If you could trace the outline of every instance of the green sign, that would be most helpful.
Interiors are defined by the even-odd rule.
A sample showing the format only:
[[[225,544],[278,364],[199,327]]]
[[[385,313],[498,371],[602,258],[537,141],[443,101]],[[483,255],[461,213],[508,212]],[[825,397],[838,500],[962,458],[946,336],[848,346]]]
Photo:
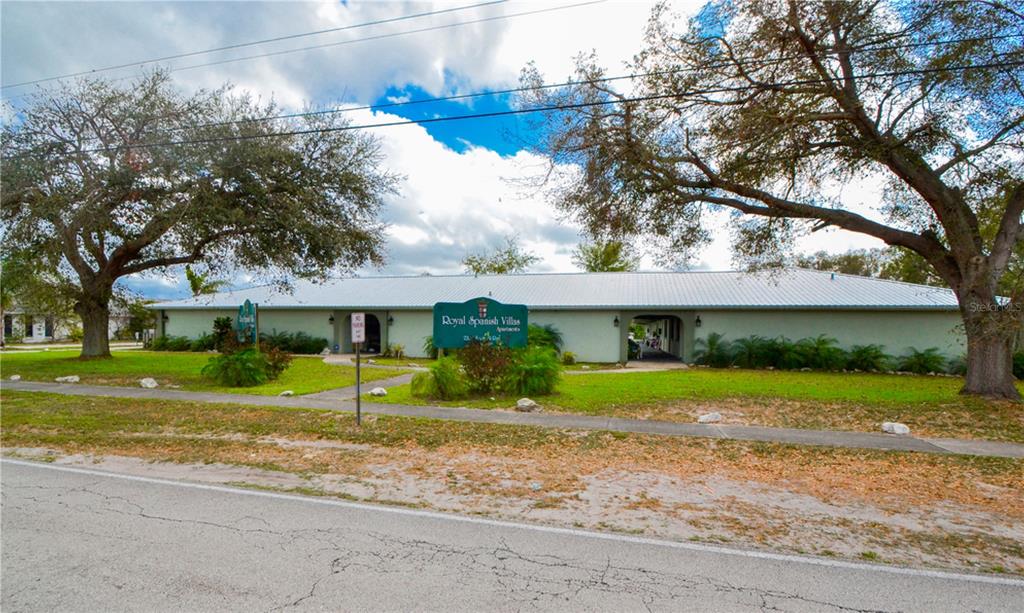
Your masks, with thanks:
[[[525,347],[527,342],[528,311],[526,305],[510,305],[501,303],[489,298],[481,297],[461,303],[435,303],[433,310],[433,342],[435,347],[444,349],[464,347],[471,340],[487,340],[511,347]]]
[[[256,328],[256,307],[248,298],[243,304],[239,306],[238,313],[236,320],[236,328],[239,341],[244,343],[247,339],[255,342],[257,333]]]

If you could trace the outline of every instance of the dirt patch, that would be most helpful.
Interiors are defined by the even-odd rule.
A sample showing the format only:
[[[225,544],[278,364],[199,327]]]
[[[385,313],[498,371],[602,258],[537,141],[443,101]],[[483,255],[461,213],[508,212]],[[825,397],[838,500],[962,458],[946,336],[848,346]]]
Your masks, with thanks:
[[[163,433],[109,447],[101,454],[42,448],[5,449],[5,453],[71,465],[83,465],[118,472],[201,482],[240,485],[599,530],[613,530],[679,540],[695,540],[802,553],[905,564],[1024,574],[1024,495],[1019,479],[942,470],[922,455],[894,454],[887,460],[865,458],[856,463],[823,461],[821,455],[790,451],[782,458],[745,452],[727,462],[702,446],[666,449],[619,440],[594,441],[593,435],[574,437],[572,446],[543,445],[532,449],[500,450],[453,445],[428,450],[413,444],[395,447],[265,436],[251,439],[238,435],[186,436]]]

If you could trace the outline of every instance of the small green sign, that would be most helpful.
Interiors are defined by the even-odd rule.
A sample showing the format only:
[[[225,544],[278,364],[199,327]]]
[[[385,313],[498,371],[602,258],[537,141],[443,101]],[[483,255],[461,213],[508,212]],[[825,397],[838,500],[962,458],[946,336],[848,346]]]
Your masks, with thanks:
[[[239,306],[238,313],[236,320],[236,328],[239,341],[244,342],[248,340],[255,342],[256,336],[256,308],[251,301],[247,299],[243,304]]]
[[[435,303],[433,310],[433,342],[435,347],[443,349],[461,348],[473,339],[497,342],[510,347],[523,347],[527,345],[528,311],[526,305],[515,305],[503,304],[490,298],[482,297],[459,303]]]

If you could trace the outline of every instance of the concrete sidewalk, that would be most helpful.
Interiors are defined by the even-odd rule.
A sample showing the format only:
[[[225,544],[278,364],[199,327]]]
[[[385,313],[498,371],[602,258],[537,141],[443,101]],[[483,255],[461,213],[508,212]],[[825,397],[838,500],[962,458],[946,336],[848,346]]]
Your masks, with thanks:
[[[960,454],[1024,459],[1024,444],[964,439],[935,439],[844,431],[831,431],[728,425],[713,425],[556,413],[523,413],[512,411],[429,406],[401,405],[363,402],[363,413],[372,414],[417,417],[483,423],[519,425],[584,430],[600,430],[673,436],[687,436],[866,449]],[[88,385],[22,381],[2,381],[0,389],[82,396],[153,399],[331,410],[351,412],[355,410],[355,401],[316,394],[288,397]]]

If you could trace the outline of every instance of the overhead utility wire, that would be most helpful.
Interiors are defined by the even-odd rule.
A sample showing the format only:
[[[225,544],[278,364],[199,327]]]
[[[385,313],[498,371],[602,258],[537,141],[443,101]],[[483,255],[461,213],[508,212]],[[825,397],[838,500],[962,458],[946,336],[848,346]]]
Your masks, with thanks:
[[[364,110],[377,110],[398,107],[520,93],[537,89],[553,89],[563,87],[611,82],[632,79],[684,73],[756,63],[770,65],[812,56],[808,52],[769,60],[760,60],[750,57],[734,58],[734,61],[703,65],[700,69],[696,68],[680,68],[668,70],[612,76],[542,85],[534,87],[521,87],[394,102],[281,114],[272,116],[200,124],[190,128],[198,128],[253,123],[293,118],[346,113]],[[976,37],[873,47],[865,47],[851,50],[855,52],[893,50],[988,40],[1012,37],[1024,37],[1024,34],[1012,34],[995,37]],[[166,131],[174,131],[188,128],[171,128]]]
[[[562,110],[569,110],[634,102],[641,102],[708,94],[737,92],[758,89],[759,86],[744,85],[638,97],[575,103],[520,109],[411,120],[407,120],[287,131],[189,140],[159,142],[96,148],[67,153],[59,157],[68,157],[84,153],[104,153],[135,149],[196,144],[207,144],[255,139],[357,130],[408,125],[419,125],[451,121],[499,117]],[[1024,59],[1010,62],[995,62],[938,68],[929,68],[864,74],[853,76],[854,80],[869,78],[901,76],[989,68],[1002,68],[1024,65]],[[771,84],[775,86],[794,86],[833,83],[839,79],[803,79]]]
[[[182,53],[98,68],[11,84],[0,85],[0,89],[5,89],[53,81],[131,67],[140,67],[148,64],[230,50],[335,32],[344,31],[372,26],[449,13],[498,4],[504,3],[509,0],[491,0],[486,2],[413,14],[308,32],[298,33],[202,50]]]

